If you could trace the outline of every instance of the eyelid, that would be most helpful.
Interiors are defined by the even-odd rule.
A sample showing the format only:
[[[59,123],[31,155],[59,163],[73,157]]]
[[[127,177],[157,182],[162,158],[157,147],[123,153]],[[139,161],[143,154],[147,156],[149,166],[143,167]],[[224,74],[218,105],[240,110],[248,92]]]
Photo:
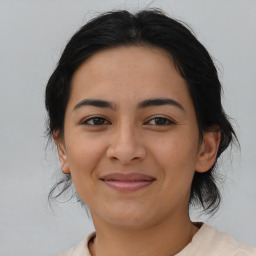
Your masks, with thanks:
[[[111,123],[105,116],[99,115],[92,115],[82,119],[78,124],[92,126],[102,126],[111,124]],[[147,125],[162,126],[167,126],[172,125],[177,123],[172,119],[169,117],[168,117],[161,115],[156,115],[149,117],[143,124]],[[150,120],[151,121],[157,119],[162,119],[167,121],[167,124],[149,124]],[[88,124],[88,122],[97,118],[105,120],[103,124]]]
[[[145,123],[147,124],[150,125],[163,126],[167,126],[172,125],[177,123],[172,119],[168,117],[160,115],[155,115],[157,116],[153,116],[148,119]],[[153,124],[148,124],[148,123],[153,120],[155,119],[163,119],[169,122],[168,123],[168,124],[161,125]]]
[[[91,115],[93,116],[89,116],[87,117],[82,119],[82,120],[78,123],[82,125],[95,126],[101,126],[110,124],[112,123],[108,121],[106,117],[99,115]],[[96,125],[86,123],[96,118],[103,119],[104,119],[104,122],[107,121],[108,124],[104,123],[104,124]]]

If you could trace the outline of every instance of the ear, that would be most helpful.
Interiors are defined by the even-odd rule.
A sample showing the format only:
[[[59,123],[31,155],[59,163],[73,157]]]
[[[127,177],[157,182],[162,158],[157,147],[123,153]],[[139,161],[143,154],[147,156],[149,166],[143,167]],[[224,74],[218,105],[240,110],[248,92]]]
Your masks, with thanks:
[[[54,131],[53,136],[55,143],[57,147],[59,158],[61,165],[62,172],[65,174],[69,174],[70,172],[69,166],[68,163],[66,151],[64,143],[62,139],[60,139],[59,135],[59,131]]]
[[[210,131],[204,132],[203,137],[203,139],[199,148],[197,161],[196,163],[195,170],[198,172],[205,172],[209,170],[213,165],[215,161],[219,146],[221,137],[219,129],[218,131],[214,130],[216,131]]]

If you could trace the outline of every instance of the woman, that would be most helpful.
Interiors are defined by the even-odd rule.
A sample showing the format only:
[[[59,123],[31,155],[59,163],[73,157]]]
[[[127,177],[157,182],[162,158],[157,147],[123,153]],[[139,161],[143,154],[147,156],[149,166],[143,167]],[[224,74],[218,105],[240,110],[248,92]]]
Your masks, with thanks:
[[[53,137],[57,147],[64,177],[51,191],[50,197],[59,185],[63,185],[58,197],[74,183],[79,200],[88,205],[96,231],[74,248],[70,249],[61,255],[70,256],[161,255],[256,255],[256,249],[238,242],[227,234],[219,232],[212,227],[202,223],[192,223],[189,216],[189,205],[201,205],[206,213],[213,213],[218,209],[220,202],[220,195],[215,182],[215,167],[217,160],[222,153],[236,137],[235,133],[223,110],[221,102],[221,87],[214,64],[207,51],[186,27],[157,10],[143,11],[133,15],[126,11],[118,11],[103,14],[89,22],[76,33],[67,45],[54,72],[50,78],[46,90],[46,106],[49,116],[49,135]]]

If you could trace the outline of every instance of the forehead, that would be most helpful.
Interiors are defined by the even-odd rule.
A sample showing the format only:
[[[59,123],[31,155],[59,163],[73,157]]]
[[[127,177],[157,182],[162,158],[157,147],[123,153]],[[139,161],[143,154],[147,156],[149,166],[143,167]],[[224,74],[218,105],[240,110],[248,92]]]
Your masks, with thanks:
[[[90,75],[96,75],[100,72],[101,76],[108,76],[112,75],[116,78],[126,74],[132,74],[134,75],[140,73],[141,75],[146,74],[152,74],[153,69],[155,72],[153,73],[165,73],[169,71],[174,68],[172,58],[164,49],[154,47],[144,46],[120,46],[102,50],[96,53],[87,59],[78,69],[74,74],[73,78],[73,82],[78,78],[76,77],[82,78],[80,76],[82,72],[90,72]]]
[[[103,98],[110,101],[116,101],[120,103],[130,98],[133,102],[143,100],[154,97],[171,97],[178,101],[183,101],[183,98],[190,98],[186,82],[177,71],[173,63],[171,56],[164,50],[156,47],[140,46],[124,46],[103,50],[93,55],[82,64],[74,74],[72,80],[72,87],[70,100],[76,102],[85,98],[90,97]]]

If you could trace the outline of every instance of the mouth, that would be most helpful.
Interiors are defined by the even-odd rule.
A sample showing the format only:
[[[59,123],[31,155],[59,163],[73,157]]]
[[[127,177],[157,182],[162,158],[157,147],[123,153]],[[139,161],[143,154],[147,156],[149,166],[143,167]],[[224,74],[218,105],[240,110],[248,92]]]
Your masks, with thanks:
[[[156,178],[147,175],[136,173],[125,174],[121,173],[113,173],[108,175],[107,175],[100,178],[100,180],[110,187],[118,191],[127,192],[131,192],[139,190],[148,186],[152,184],[156,179]]]

